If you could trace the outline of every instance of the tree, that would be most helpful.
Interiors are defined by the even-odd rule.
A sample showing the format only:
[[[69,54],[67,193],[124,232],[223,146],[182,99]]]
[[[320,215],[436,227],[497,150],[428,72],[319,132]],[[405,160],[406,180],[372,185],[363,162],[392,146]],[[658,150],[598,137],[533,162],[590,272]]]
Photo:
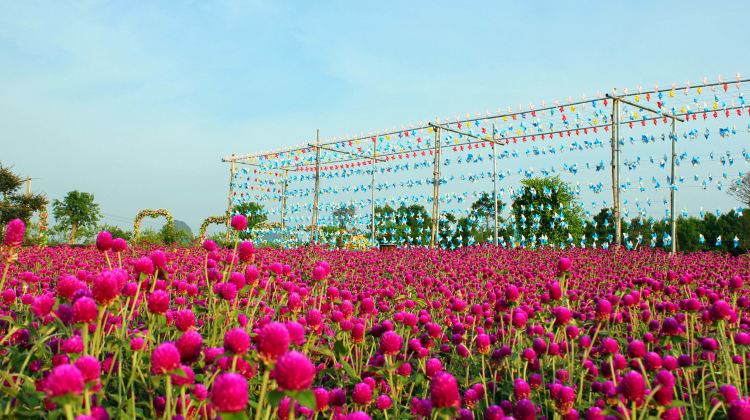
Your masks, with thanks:
[[[432,219],[429,214],[422,205],[415,204],[410,206],[402,205],[396,210],[387,205],[382,207],[378,206],[375,210],[376,224],[376,234],[378,241],[386,243],[403,243],[417,245],[428,245],[430,241]]]
[[[14,173],[10,169],[0,165],[0,194],[3,198],[0,202],[0,225],[4,226],[11,220],[18,218],[22,220],[28,225],[31,217],[33,213],[44,209],[47,204],[47,198],[40,194],[22,194],[18,193],[24,181],[21,177]]]
[[[474,238],[477,242],[486,242],[494,237],[494,222],[497,217],[498,226],[502,224],[503,220],[500,214],[503,210],[505,205],[502,201],[498,199],[498,213],[495,214],[494,192],[489,194],[485,192],[470,206],[470,211],[475,217],[484,221],[484,229],[477,228],[472,230]],[[501,229],[498,229],[498,235],[500,235]],[[464,223],[468,227],[468,220]]]
[[[240,214],[245,215],[248,221],[247,230],[248,231],[240,232],[239,237],[242,239],[249,239],[253,237],[252,231],[267,221],[267,215],[264,209],[263,205],[253,202],[246,202],[235,205],[233,209],[234,214]]]
[[[68,193],[62,201],[56,199],[53,203],[53,214],[57,222],[56,228],[61,232],[66,232],[70,230],[68,243],[71,244],[75,243],[77,234],[80,229],[94,228],[101,217],[99,205],[94,200],[94,194],[75,190]]]
[[[111,233],[114,238],[121,238],[126,240],[130,240],[132,236],[132,232],[123,229],[118,226],[105,224],[98,227],[97,230],[102,231],[107,231]]]
[[[583,210],[576,201],[568,185],[557,177],[533,178],[523,180],[521,192],[514,200],[512,204],[512,212],[517,235],[522,235],[528,240],[534,236],[538,239],[545,235],[549,244],[557,246],[562,243],[567,243],[571,235],[576,241],[583,233]]]
[[[745,176],[740,179],[734,184],[729,189],[730,194],[737,198],[743,205],[750,207],[750,171]]]
[[[341,206],[332,212],[332,216],[338,227],[342,229],[347,229],[350,223],[352,222],[356,215],[356,211],[354,205],[348,204],[342,204]]]

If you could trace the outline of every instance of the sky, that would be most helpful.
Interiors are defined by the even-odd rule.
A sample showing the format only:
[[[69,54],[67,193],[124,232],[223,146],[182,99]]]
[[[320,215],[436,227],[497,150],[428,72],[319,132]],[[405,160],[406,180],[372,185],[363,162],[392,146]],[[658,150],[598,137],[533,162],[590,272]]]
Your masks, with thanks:
[[[324,139],[392,128],[438,117],[452,117],[597,93],[614,88],[662,85],[750,74],[750,32],[746,31],[747,2],[634,1],[626,2],[493,1],[464,3],[442,1],[316,2],[259,1],[173,2],[25,2],[0,0],[0,162],[32,180],[32,190],[60,200],[70,189],[91,192],[99,203],[106,223],[129,227],[135,214],[143,208],[166,208],[197,231],[202,219],[226,210],[229,169],[219,159],[228,154],[262,151],[311,141],[319,128]],[[159,221],[146,221],[143,225],[158,227]]]

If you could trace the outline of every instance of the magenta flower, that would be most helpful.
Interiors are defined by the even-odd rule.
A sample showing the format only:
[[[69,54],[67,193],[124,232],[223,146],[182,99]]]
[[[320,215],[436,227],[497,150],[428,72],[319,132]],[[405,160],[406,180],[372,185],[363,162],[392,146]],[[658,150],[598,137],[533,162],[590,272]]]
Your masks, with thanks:
[[[315,374],[315,367],[304,354],[294,351],[290,351],[278,358],[274,369],[272,375],[281,389],[295,391],[308,389],[312,384]]]
[[[54,367],[45,381],[45,390],[48,396],[52,398],[61,397],[68,395],[79,395],[83,392],[84,386],[84,378],[80,370],[73,365],[67,364],[62,364]]]
[[[454,376],[446,372],[441,372],[434,375],[430,382],[430,400],[432,403],[433,407],[442,408],[446,408],[450,407],[459,408],[461,407],[461,399],[457,382]]]
[[[290,342],[290,338],[288,330],[283,324],[277,322],[273,322],[264,326],[260,331],[256,337],[258,354],[267,362],[274,362],[280,356],[288,350]]]
[[[211,401],[216,411],[220,413],[232,413],[242,411],[247,407],[248,401],[248,384],[244,377],[235,373],[222,373],[216,378],[211,391]]]
[[[245,216],[240,214],[235,214],[231,219],[231,227],[237,231],[243,231],[247,229],[248,222],[246,217]]]
[[[13,219],[7,224],[5,234],[4,242],[6,246],[13,247],[21,246],[23,242],[25,231],[25,226],[24,222],[20,219]]]
[[[102,231],[98,233],[95,242],[96,247],[100,251],[107,251],[111,249],[113,245],[113,238],[110,232],[106,231]]]
[[[224,349],[228,352],[239,355],[246,354],[250,346],[250,338],[243,328],[234,328],[226,331],[224,338]]]
[[[151,357],[151,369],[154,374],[162,374],[172,372],[180,366],[180,352],[174,344],[168,342],[158,345],[153,351]]]
[[[403,344],[403,338],[396,333],[392,331],[387,331],[381,336],[380,341],[380,352],[385,355],[394,355],[399,353]]]

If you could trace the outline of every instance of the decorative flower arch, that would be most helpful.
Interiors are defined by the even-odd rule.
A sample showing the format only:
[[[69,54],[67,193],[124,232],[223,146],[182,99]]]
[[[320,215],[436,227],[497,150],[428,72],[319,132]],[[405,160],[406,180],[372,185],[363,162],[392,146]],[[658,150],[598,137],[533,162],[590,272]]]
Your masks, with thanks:
[[[134,222],[133,233],[133,237],[136,241],[140,235],[140,228],[141,222],[143,218],[148,217],[154,218],[162,216],[166,219],[168,225],[173,225],[174,220],[172,216],[167,209],[144,209],[136,215]]]
[[[211,216],[205,219],[201,225],[198,239],[201,244],[206,238],[206,231],[209,225],[214,224],[227,224],[228,216],[224,215],[225,216]]]

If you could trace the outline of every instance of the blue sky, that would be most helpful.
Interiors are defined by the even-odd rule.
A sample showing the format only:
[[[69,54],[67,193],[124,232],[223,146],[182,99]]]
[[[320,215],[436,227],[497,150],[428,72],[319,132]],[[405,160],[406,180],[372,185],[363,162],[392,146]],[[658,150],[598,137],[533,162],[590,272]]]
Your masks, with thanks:
[[[648,87],[750,72],[750,57],[745,53],[750,40],[744,20],[750,11],[747,2],[574,2],[370,2],[366,4],[351,2],[28,2],[0,1],[0,162],[34,178],[33,189],[55,199],[74,189],[95,193],[107,222],[128,226],[138,209],[164,207],[196,230],[203,218],[224,212],[229,169],[219,159],[233,152],[253,152],[312,140],[318,127],[324,138],[390,128],[438,117],[451,117],[523,104],[590,95],[616,87]]]

